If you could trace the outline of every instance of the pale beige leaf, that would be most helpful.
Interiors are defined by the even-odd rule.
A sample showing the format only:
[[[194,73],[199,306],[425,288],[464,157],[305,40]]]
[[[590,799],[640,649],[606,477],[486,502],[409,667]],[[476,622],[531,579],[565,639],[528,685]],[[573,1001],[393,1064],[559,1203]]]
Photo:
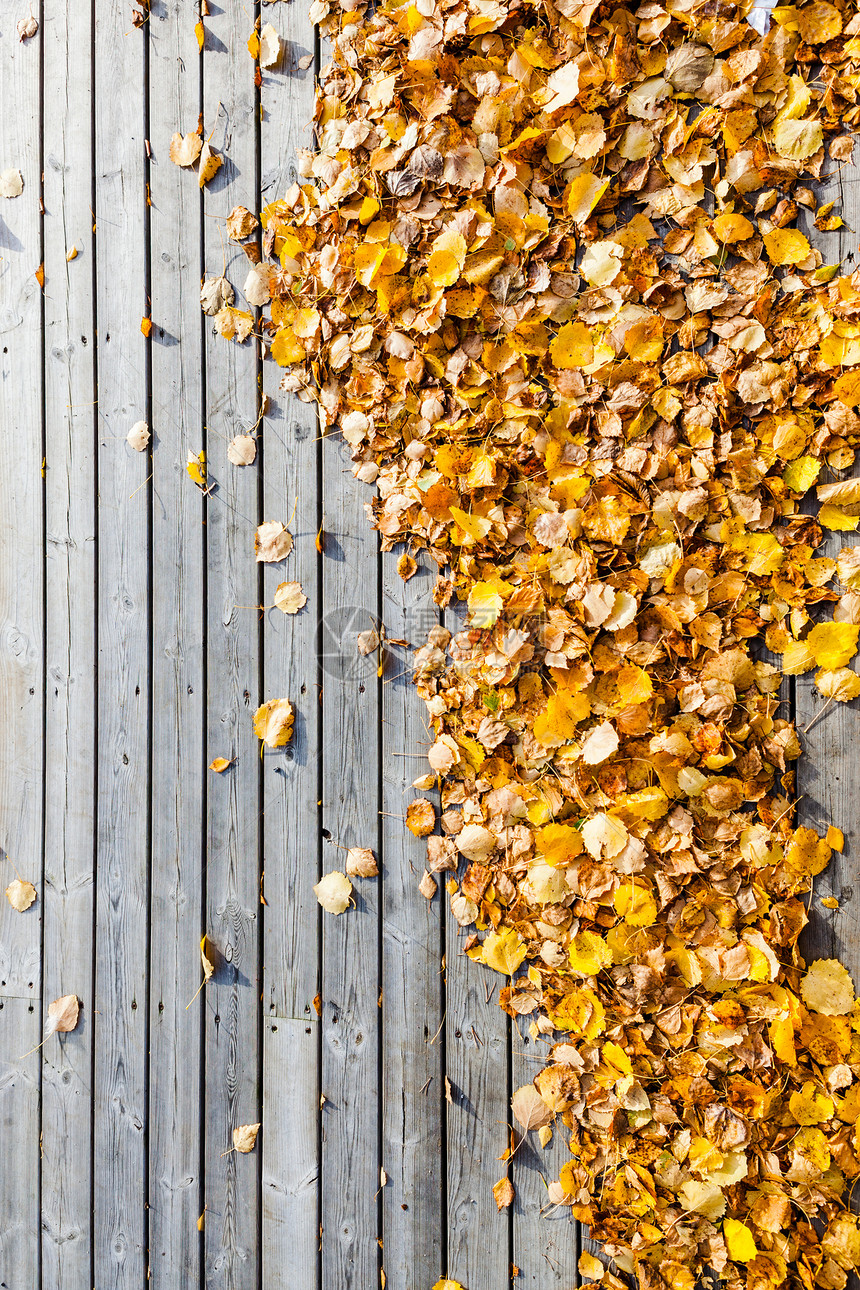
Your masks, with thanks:
[[[0,172],[0,196],[11,199],[20,196],[23,191],[23,177],[21,171],[15,168],[11,168],[4,171]]]
[[[169,149],[170,160],[180,167],[189,167],[197,160],[201,153],[202,145],[202,140],[198,132],[189,133],[184,136],[177,131],[172,137]]]
[[[135,451],[142,452],[146,449],[151,437],[150,431],[146,422],[141,420],[137,422],[132,426],[127,435],[127,442]]]
[[[71,994],[62,996],[51,1003],[47,1010],[47,1019],[45,1027],[46,1036],[59,1032],[65,1033],[73,1031],[77,1027],[80,1011],[78,996]]]
[[[30,907],[36,899],[37,894],[34,885],[28,881],[15,877],[6,889],[6,896],[13,908],[19,912],[23,912]]]
[[[262,524],[257,528],[255,538],[255,549],[257,562],[278,562],[286,558],[293,549],[293,537],[280,521],[269,521]]]
[[[286,614],[295,615],[307,602],[307,598],[303,591],[299,582],[282,582],[276,589],[274,595],[274,605]]]
[[[228,459],[233,465],[242,466],[252,464],[256,457],[257,448],[255,438],[247,434],[241,434],[234,437],[228,445],[227,453]]]
[[[233,1146],[237,1152],[244,1154],[251,1152],[255,1147],[261,1123],[242,1125],[233,1129],[232,1138]]]

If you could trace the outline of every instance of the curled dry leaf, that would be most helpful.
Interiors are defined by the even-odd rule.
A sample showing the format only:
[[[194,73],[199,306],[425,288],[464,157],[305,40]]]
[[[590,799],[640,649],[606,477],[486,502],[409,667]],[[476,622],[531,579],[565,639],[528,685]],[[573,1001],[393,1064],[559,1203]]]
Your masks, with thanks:
[[[282,45],[278,32],[271,23],[266,23],[261,30],[259,38],[259,51],[258,55],[260,66],[267,69],[276,66],[281,59]]]
[[[436,818],[435,806],[428,798],[419,798],[413,800],[407,808],[406,825],[416,837],[423,837],[432,833],[435,826]]]
[[[211,316],[217,315],[226,306],[232,305],[235,298],[234,289],[225,276],[220,275],[206,279],[202,284],[200,294],[201,306],[204,313]]]
[[[257,562],[278,562],[286,558],[291,552],[293,548],[293,538],[281,521],[269,521],[262,524],[257,528],[255,538],[255,550]]]
[[[46,1037],[57,1032],[64,1033],[73,1031],[78,1023],[80,1012],[80,1003],[77,996],[70,994],[61,997],[52,1002],[48,1007],[45,1028]]]
[[[255,438],[247,434],[241,434],[233,437],[228,445],[227,453],[228,459],[233,465],[242,466],[252,464],[256,457],[257,448]]]
[[[227,217],[227,225],[228,235],[231,239],[240,241],[250,236],[259,225],[257,218],[249,209],[241,205],[237,205],[232,209]]]
[[[380,635],[376,628],[369,628],[357,634],[356,641],[358,653],[363,656],[367,656],[377,650],[380,645]]]
[[[358,848],[354,847],[347,850],[346,872],[349,876],[368,877],[376,877],[379,871],[376,858],[372,850],[368,848]]]
[[[142,452],[145,450],[150,441],[151,436],[149,428],[146,422],[141,420],[137,422],[132,426],[127,435],[127,442],[135,451]]]
[[[23,912],[29,908],[36,899],[37,895],[34,885],[28,881],[16,878],[6,887],[6,896],[11,906],[19,912]]]
[[[348,908],[352,891],[352,884],[344,873],[337,871],[332,871],[324,876],[313,888],[319,903],[325,911],[336,915],[342,913]]]
[[[233,1129],[232,1136],[233,1146],[237,1152],[244,1154],[251,1152],[255,1147],[261,1124],[257,1123],[238,1126]]]
[[[207,141],[202,146],[200,153],[200,162],[198,174],[198,181],[201,188],[213,178],[223,163],[223,159]]]
[[[284,747],[292,737],[294,721],[294,710],[289,700],[282,698],[265,702],[256,711],[253,718],[255,734],[270,748]]]
[[[282,582],[276,589],[274,595],[274,605],[284,613],[290,615],[295,615],[308,601],[299,582]]]
[[[39,26],[38,21],[31,14],[30,16],[20,19],[17,25],[17,33],[21,42],[33,37],[38,32]]]
[[[210,980],[215,971],[215,952],[208,937],[204,934],[200,942],[200,953],[204,984]]]
[[[201,135],[197,132],[193,132],[183,135],[177,131],[172,137],[169,149],[170,160],[180,167],[191,167],[200,156],[203,145]]]
[[[429,901],[433,899],[437,892],[437,882],[433,875],[427,870],[425,870],[419,883],[418,888],[422,896]]]
[[[197,453],[189,453],[186,465],[186,470],[188,475],[197,486],[203,490],[207,488],[207,474],[206,455],[204,449]]]
[[[255,307],[260,307],[269,302],[271,295],[269,288],[269,281],[270,271],[268,266],[263,264],[252,265],[248,273],[243,288],[243,293],[247,303]]]
[[[250,334],[253,327],[253,316],[250,312],[239,310],[229,305],[224,305],[215,316],[215,327],[219,334],[226,339],[231,339],[240,344],[244,342]]]
[[[502,1177],[493,1187],[493,1195],[499,1212],[511,1205],[515,1197],[515,1191],[512,1183],[508,1177]]]

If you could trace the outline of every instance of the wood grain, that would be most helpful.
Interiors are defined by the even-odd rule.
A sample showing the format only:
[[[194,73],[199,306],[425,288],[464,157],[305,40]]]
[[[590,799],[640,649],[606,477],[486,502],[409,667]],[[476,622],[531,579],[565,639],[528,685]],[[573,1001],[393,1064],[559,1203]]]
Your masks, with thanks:
[[[795,678],[795,714],[803,751],[797,772],[798,822],[823,834],[830,823],[845,832],[844,852],[835,852],[827,869],[815,879],[814,893],[809,904],[809,924],[801,938],[801,948],[808,961],[818,958],[838,958],[852,974],[856,987],[860,987],[860,889],[855,868],[859,851],[856,825],[857,805],[860,794],[860,766],[853,752],[860,732],[860,702],[828,703],[815,688],[813,671]],[[829,164],[825,172],[831,176],[817,189],[820,203],[834,201],[846,227],[829,235],[813,228],[811,213],[803,211],[799,223],[814,246],[821,250],[825,263],[842,262],[842,272],[851,273],[857,268],[857,231],[860,220],[860,187],[856,169]],[[824,530],[824,542],[815,554],[836,559],[842,548],[858,546],[858,534]],[[857,464],[838,475],[824,467],[819,482],[860,474]],[[821,898],[833,896],[840,902],[837,909],[824,908]],[[817,513],[818,503],[811,497],[803,506],[811,514]]]
[[[383,1191],[384,1266],[390,1285],[432,1285],[445,1271],[444,1233],[443,1140],[444,1076],[442,930],[447,895],[443,887],[447,874],[438,875],[440,890],[430,903],[417,889],[426,864],[427,844],[406,830],[403,819],[409,801],[418,796],[411,782],[428,768],[421,755],[428,742],[425,709],[412,684],[411,650],[400,646],[388,651],[382,689],[382,783],[384,879],[382,914],[383,1031],[382,1054],[383,1126],[382,1162],[389,1179]],[[404,583],[397,571],[398,553],[383,554],[383,619],[388,637],[422,646],[439,613],[432,599],[434,573],[426,566]]]
[[[34,275],[41,261],[40,180],[40,46],[18,44],[14,28],[20,12],[12,0],[0,0],[0,32],[4,48],[3,86],[15,110],[5,113],[0,144],[0,168],[19,167],[25,180],[22,196],[1,202],[0,237],[0,405],[9,411],[0,442],[0,540],[4,554],[0,579],[0,894],[16,875],[35,884],[40,899],[21,915],[0,895],[0,991],[3,1063],[0,1069],[0,1117],[8,1159],[16,1161],[16,1170],[0,1169],[0,1282],[21,1290],[33,1285],[38,1274],[39,1055],[21,1058],[40,1038],[43,785],[43,701],[42,394],[41,293]]]
[[[267,754],[263,764],[264,823],[264,1014],[263,1049],[265,1132],[263,1136],[262,1249],[263,1283],[277,1285],[286,1267],[298,1285],[317,1285],[319,1265],[319,1213],[320,1023],[314,1000],[320,989],[321,912],[313,891],[321,858],[320,755],[321,715],[316,633],[322,609],[316,536],[322,518],[318,474],[321,450],[315,404],[278,390],[284,370],[268,360],[263,368],[263,389],[268,402],[257,443],[264,477],[264,515],[290,522],[295,548],[285,563],[263,567],[263,604],[272,607],[276,588],[283,581],[299,581],[308,603],[292,617],[273,607],[266,610],[263,634],[264,681],[267,695],[288,697],[297,713],[291,745]],[[299,60],[314,53],[314,32],[304,5],[277,5],[265,12],[283,40],[280,64],[262,73],[261,182],[263,207],[283,197],[296,180],[295,147],[308,141],[314,94],[314,69],[300,69]]]
[[[206,928],[217,955],[217,971],[196,1004],[204,1010],[206,1035],[205,1112],[205,1283],[209,1290],[250,1290],[258,1286],[260,1153],[240,1154],[231,1150],[233,1128],[261,1120],[261,1038],[260,745],[253,732],[252,715],[265,696],[261,693],[259,610],[261,585],[254,559],[253,532],[259,520],[257,467],[234,467],[226,456],[229,442],[237,433],[254,428],[258,415],[257,343],[253,338],[240,345],[220,338],[206,319],[206,449],[212,493],[207,502],[207,762],[218,756],[236,760],[228,771],[208,778]],[[253,18],[241,6],[213,6],[206,28],[203,56],[204,134],[223,158],[223,165],[204,190],[205,274],[224,272],[237,287],[236,306],[246,308],[241,289],[249,266],[242,249],[227,240],[223,219],[237,203],[254,210],[257,204],[257,113],[253,61],[243,54]]]
[[[44,5],[41,34],[46,82],[63,95],[62,109],[44,114],[45,385],[46,615],[47,710],[44,917],[44,1006],[65,993],[77,993],[85,1003],[75,1032],[50,1038],[42,1050],[42,1269],[43,1285],[89,1285],[92,1253],[92,1054],[94,1003],[92,996],[94,907],[96,704],[96,505],[97,419],[95,374],[96,340],[94,277],[92,114],[92,28],[90,12],[72,15],[66,3],[50,0]]]
[[[149,463],[147,455],[129,450],[126,433],[137,420],[149,418],[148,346],[140,322],[148,312],[145,164],[145,33],[129,29],[129,9],[124,0],[107,0],[99,5],[95,36],[95,195],[98,356],[98,562],[97,899],[94,1034],[95,1053],[94,1202],[95,1285],[116,1290],[141,1286],[146,1270],[146,1126],[150,762]]]
[[[205,768],[204,710],[205,700],[205,501],[185,470],[189,453],[200,449],[203,431],[202,315],[200,297],[202,199],[196,175],[175,165],[169,158],[169,142],[175,128],[190,129],[201,109],[198,43],[183,0],[155,0],[148,25],[151,168],[152,415],[151,446],[144,456],[152,475],[153,746],[151,924],[150,1027],[149,1119],[149,1265],[152,1290],[175,1290],[200,1283],[202,1239],[196,1224],[203,1209],[201,1162],[202,1000],[189,1005],[201,976],[199,943],[203,930],[203,872]]]
[[[343,916],[323,914],[322,1007],[322,1093],[326,1100],[322,1121],[322,1285],[340,1290],[361,1290],[379,1284],[379,1117],[380,964],[379,953],[380,880],[355,881],[355,907]],[[363,499],[351,476],[349,454],[339,436],[323,440],[323,496],[325,539],[322,582],[324,613],[321,647],[323,670],[323,871],[344,870],[344,847],[357,846],[380,850],[379,745],[380,699],[376,655],[359,656],[356,635],[378,621],[378,559],[373,540],[368,541]]]

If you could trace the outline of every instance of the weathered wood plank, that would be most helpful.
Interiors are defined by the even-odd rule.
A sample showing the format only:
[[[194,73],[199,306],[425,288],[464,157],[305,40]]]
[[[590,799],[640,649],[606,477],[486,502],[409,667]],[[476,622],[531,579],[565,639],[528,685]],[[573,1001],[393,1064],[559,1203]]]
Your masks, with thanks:
[[[2,1031],[2,1054],[0,1058],[0,1127],[5,1158],[15,1166],[3,1169],[7,1180],[0,1188],[4,1206],[0,1223],[0,1290],[31,1290],[38,1282],[38,1131],[39,1053],[31,1051],[24,1055],[14,1047],[25,1036],[38,1027],[39,1011],[35,1000],[2,996],[0,1000],[0,1027]]]
[[[554,1126],[553,1138],[545,1149],[541,1148],[535,1131],[525,1134],[510,1114],[519,1142],[513,1160],[510,1174],[516,1193],[513,1209],[513,1262],[520,1269],[515,1286],[526,1286],[536,1290],[570,1290],[577,1282],[577,1265],[579,1249],[579,1226],[572,1218],[568,1206],[553,1206],[547,1195],[547,1184],[558,1179],[561,1168],[571,1159],[564,1127],[559,1119]],[[532,1017],[523,1017],[512,1028],[512,1090],[531,1083],[545,1065],[549,1047],[544,1036],[540,1042],[532,1040],[528,1032]]]
[[[95,1030],[94,1233],[95,1283],[100,1287],[139,1287],[145,1275],[146,1088],[150,712],[149,520],[148,455],[129,451],[125,436],[134,422],[148,418],[147,341],[141,333],[141,316],[148,314],[145,165],[145,33],[130,30],[128,5],[118,0],[100,3],[95,33],[96,252],[99,424],[98,601],[98,827]]]
[[[383,1191],[384,1266],[389,1285],[399,1287],[432,1285],[445,1272],[443,1162],[444,1046],[442,1040],[442,923],[447,896],[444,889],[445,874],[439,875],[440,893],[429,903],[417,889],[428,857],[425,839],[415,839],[402,820],[409,801],[415,797],[411,781],[428,770],[420,751],[428,742],[426,713],[412,683],[411,650],[398,649],[387,657],[383,683],[382,733],[383,853],[385,860],[382,915],[383,1025],[382,1059],[383,1095],[383,1164],[389,1179]],[[398,553],[383,554],[383,619],[387,636],[421,647],[439,617],[432,597],[434,572],[425,566],[406,583],[397,572]]]
[[[259,580],[254,558],[253,532],[258,521],[258,469],[231,465],[226,454],[232,437],[255,426],[258,411],[257,344],[253,338],[240,346],[217,335],[206,320],[206,449],[212,493],[207,503],[208,632],[207,762],[217,756],[236,759],[229,771],[208,777],[206,928],[218,957],[217,972],[202,994],[206,1034],[205,1117],[205,1281],[210,1290],[250,1290],[258,1285],[260,1152],[243,1155],[231,1150],[233,1128],[261,1119],[260,838],[260,757],[251,717],[264,696],[260,694]],[[235,285],[237,306],[246,308],[241,292],[249,265],[243,251],[227,240],[223,219],[237,203],[255,210],[258,195],[257,114],[253,61],[243,54],[254,16],[239,5],[213,6],[206,28],[203,58],[204,133],[224,159],[222,167],[204,191],[204,242],[206,274],[225,272]]]
[[[379,1284],[378,1207],[379,1177],[379,943],[380,879],[355,884],[355,907],[342,916],[323,914],[322,1020],[323,1024],[322,1078],[323,1110],[322,1195],[322,1284],[325,1290],[362,1290]],[[378,621],[378,557],[360,494],[352,478],[349,451],[338,435],[323,441],[323,494],[325,538],[321,648],[323,667],[323,822],[327,839],[322,858],[322,871],[344,870],[345,854],[336,847],[369,847],[380,853],[379,751],[380,708],[376,656],[357,654],[356,635]]]
[[[263,1164],[262,1239],[262,1287],[294,1285],[316,1290],[319,1286],[318,1180],[319,1176],[317,1125],[319,1121],[318,1062],[319,1021],[308,1019],[266,1017],[264,1023],[264,1057],[263,1098],[265,1125]]]
[[[200,977],[199,941],[202,929],[205,674],[204,669],[204,500],[186,473],[187,454],[200,450],[203,426],[202,321],[198,287],[201,262],[201,196],[196,176],[169,160],[169,145],[173,131],[193,128],[201,108],[198,44],[184,0],[154,0],[148,25],[151,161],[152,423],[151,461],[153,508],[153,729],[151,936],[156,952],[151,955],[150,1002],[149,1267],[153,1290],[175,1290],[200,1283],[202,1239],[196,1225],[203,1208],[201,1161],[203,1121],[201,1111],[202,1043],[201,1002],[188,1006]]]
[[[263,603],[271,606],[279,582],[299,581],[308,601],[295,617],[269,608],[264,621],[264,680],[266,695],[289,697],[297,714],[291,745],[268,754],[263,763],[264,825],[264,1010],[263,1055],[265,1132],[263,1136],[262,1247],[263,1284],[277,1285],[287,1267],[296,1284],[317,1285],[319,1260],[319,1018],[314,1002],[320,987],[320,910],[314,894],[321,850],[319,757],[321,716],[316,641],[320,613],[319,558],[314,540],[321,521],[317,470],[321,451],[315,405],[278,390],[283,371],[269,360],[264,366],[263,388],[268,401],[262,426],[265,516],[290,519],[295,546],[287,562],[263,567]],[[299,69],[299,59],[314,53],[314,32],[304,4],[274,6],[265,11],[283,39],[283,55],[277,67],[261,75],[261,199],[264,207],[282,197],[296,180],[295,148],[308,145],[314,93],[314,68]]]
[[[12,0],[0,0],[0,31],[4,44],[3,87],[12,108],[5,113],[0,144],[0,168],[20,168],[25,184],[22,196],[2,202],[0,227],[0,405],[7,409],[7,433],[0,437],[0,541],[5,554],[0,579],[0,893],[16,875],[35,883],[40,900],[21,915],[0,895],[0,1055],[0,1112],[6,1149],[17,1168],[0,1170],[0,1280],[17,1290],[34,1285],[38,1274],[39,1056],[21,1057],[39,1041],[41,978],[43,775],[43,683],[42,382],[42,296],[34,274],[42,260],[40,210],[40,51],[38,42],[19,43],[14,28],[21,13]]]
[[[815,879],[814,894],[809,904],[809,924],[801,937],[801,947],[807,960],[836,957],[850,970],[856,985],[860,987],[860,895],[855,868],[858,854],[857,811],[860,794],[860,766],[854,751],[860,731],[860,703],[827,703],[815,688],[813,671],[795,678],[796,723],[804,751],[797,772],[798,822],[824,833],[829,823],[845,831],[845,852],[835,853],[827,869]],[[810,212],[803,212],[799,224],[828,264],[842,260],[843,272],[852,273],[857,267],[857,229],[860,225],[860,176],[856,167],[830,166],[830,179],[818,187],[820,203],[834,201],[847,226],[838,233],[826,234],[814,228]],[[858,534],[824,531],[824,542],[815,554],[836,559],[842,548],[858,546]],[[841,902],[836,910],[825,909],[820,900],[831,895]],[[815,514],[819,505],[810,498],[803,508]],[[835,476],[825,469],[820,478],[824,483]],[[856,463],[845,475],[856,476],[860,471]]]
[[[505,1171],[500,1158],[508,1147],[510,1111],[510,1037],[508,1019],[498,1004],[498,989],[504,979],[490,969],[477,968],[463,953],[462,944],[470,930],[458,927],[446,895],[446,1065],[451,1087],[451,1102],[447,1110],[448,1274],[473,1290],[497,1290],[510,1284],[511,1240],[511,1211],[498,1212],[491,1189]],[[465,606],[454,602],[445,613],[445,625],[454,634],[464,625]],[[466,868],[461,856],[459,874]]]
[[[45,84],[64,96],[44,116],[45,225],[44,229],[45,274],[46,637],[47,707],[44,917],[44,1006],[65,993],[77,993],[85,1002],[76,1031],[49,1039],[42,1050],[42,1284],[82,1287],[90,1283],[91,1258],[93,966],[96,680],[96,338],[93,287],[95,242],[92,226],[93,157],[90,124],[92,108],[92,28],[90,11],[71,14],[66,3],[48,0],[41,13]]]

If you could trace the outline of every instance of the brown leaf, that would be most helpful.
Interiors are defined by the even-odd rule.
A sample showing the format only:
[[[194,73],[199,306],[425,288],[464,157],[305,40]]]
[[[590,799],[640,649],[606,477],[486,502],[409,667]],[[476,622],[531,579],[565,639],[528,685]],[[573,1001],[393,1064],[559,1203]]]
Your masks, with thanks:
[[[77,1027],[80,1011],[80,1004],[76,995],[65,995],[55,1000],[48,1007],[45,1029],[46,1037],[56,1032],[71,1032]]]
[[[346,872],[348,876],[373,877],[377,876],[379,871],[376,859],[372,850],[368,848],[358,848],[354,847],[347,850]]]
[[[184,136],[177,132],[172,137],[169,149],[170,160],[180,167],[191,167],[201,154],[203,144],[200,134],[196,132],[189,133]]]
[[[515,1198],[515,1193],[513,1185],[508,1177],[502,1177],[493,1187],[493,1194],[497,1206],[497,1210],[500,1211],[510,1206]]]

